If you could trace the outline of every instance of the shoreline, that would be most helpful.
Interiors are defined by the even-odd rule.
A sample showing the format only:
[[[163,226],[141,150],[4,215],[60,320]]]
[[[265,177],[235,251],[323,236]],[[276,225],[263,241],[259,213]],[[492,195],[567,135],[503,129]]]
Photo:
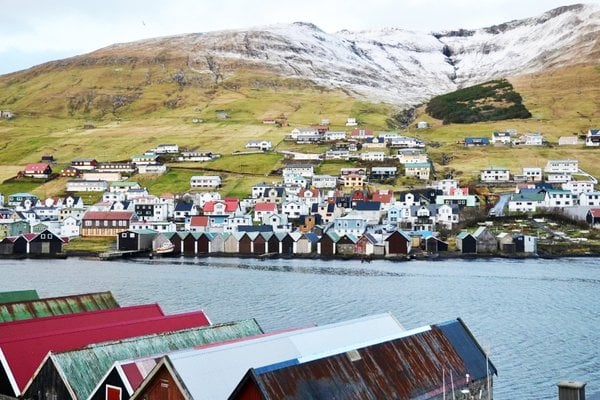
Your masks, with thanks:
[[[270,253],[262,255],[235,253],[215,253],[188,255],[180,254],[176,255],[168,254],[154,254],[149,251],[144,251],[132,253],[111,253],[111,257],[102,257],[103,252],[78,250],[54,255],[34,254],[24,254],[2,255],[0,258],[17,260],[24,259],[30,259],[57,260],[71,258],[78,258],[105,261],[121,260],[131,258],[165,259],[174,258],[207,258],[211,257],[253,259],[261,260],[276,259],[310,259],[322,261],[343,260],[356,260],[368,263],[372,261],[381,260],[404,262],[415,260],[426,261],[440,261],[461,259],[468,260],[507,259],[513,260],[530,259],[551,259],[600,257],[600,252],[581,252],[569,254],[557,254],[545,252],[530,254],[526,253],[514,254],[491,253],[479,254],[451,252],[431,253],[433,254],[421,253],[411,254],[407,256],[352,255],[324,256],[317,254],[295,254],[291,255]]]

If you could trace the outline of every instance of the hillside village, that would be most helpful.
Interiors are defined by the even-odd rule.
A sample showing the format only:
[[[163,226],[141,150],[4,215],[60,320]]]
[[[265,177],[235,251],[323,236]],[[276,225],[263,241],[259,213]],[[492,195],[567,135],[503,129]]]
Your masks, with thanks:
[[[474,254],[537,255],[539,240],[585,242],[586,229],[571,238],[564,232],[548,227],[544,218],[532,218],[544,214],[560,214],[591,227],[600,227],[600,192],[596,191],[597,179],[579,168],[578,160],[548,160],[544,168],[531,166],[515,172],[500,166],[481,169],[478,181],[461,185],[458,179],[436,172],[428,156],[425,140],[392,132],[375,132],[349,117],[345,123],[349,130],[330,131],[327,118],[317,126],[290,128],[284,140],[303,146],[327,144],[329,149],[319,154],[284,150],[285,164],[278,172],[280,180],[253,185],[246,197],[225,197],[221,195],[222,176],[205,174],[191,176],[187,193],[151,193],[135,180],[136,175],[163,174],[177,162],[200,163],[220,158],[220,154],[179,148],[178,144],[161,144],[126,161],[100,161],[95,158],[77,158],[60,171],[60,176],[68,178],[64,197],[41,198],[29,193],[6,193],[0,196],[0,255],[62,255],[69,251],[69,243],[80,238],[112,238],[117,242],[103,254],[110,256],[147,252],[177,255],[237,254],[263,257],[272,256],[371,257],[405,258],[443,254]],[[491,132],[490,137],[466,137],[459,144],[465,146],[542,146],[546,143],[541,133],[518,134],[515,130]],[[17,178],[46,181],[59,175],[53,155],[45,155],[39,162],[25,165]],[[561,137],[558,145],[600,147],[600,131],[590,128],[584,142]],[[319,164],[326,160],[342,160],[354,163],[352,167],[341,167],[338,174],[317,174]],[[276,150],[270,140],[247,141],[245,153],[265,154]],[[499,225],[493,221],[508,216],[524,217],[534,222]],[[419,183],[397,191],[397,178],[405,176]],[[101,201],[86,205],[85,200],[90,193],[97,193]],[[429,129],[424,121],[416,123],[416,131]],[[263,124],[271,124],[276,119],[265,119]]]

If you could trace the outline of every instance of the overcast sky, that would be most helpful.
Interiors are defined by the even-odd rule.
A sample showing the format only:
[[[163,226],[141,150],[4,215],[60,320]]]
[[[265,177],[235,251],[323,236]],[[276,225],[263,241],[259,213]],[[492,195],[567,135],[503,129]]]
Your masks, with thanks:
[[[323,30],[331,33],[344,29],[353,30],[376,29],[383,27],[394,27],[427,32],[463,28],[479,28],[512,20],[535,16],[553,8],[574,3],[562,0],[315,0],[172,0],[168,1],[138,0],[108,0],[98,1],[76,0],[0,0],[0,74],[20,70],[48,61],[84,53],[118,42],[128,42],[152,37],[238,28],[299,21],[312,22]],[[585,3],[600,3],[600,0],[586,0]]]

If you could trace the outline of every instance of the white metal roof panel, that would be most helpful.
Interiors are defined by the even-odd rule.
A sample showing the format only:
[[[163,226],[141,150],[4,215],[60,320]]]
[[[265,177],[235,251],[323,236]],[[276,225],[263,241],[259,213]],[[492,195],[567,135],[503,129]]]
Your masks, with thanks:
[[[211,347],[174,353],[168,356],[183,384],[195,400],[204,399],[227,399],[249,368],[260,367],[292,359],[312,358],[316,356],[336,354],[349,348],[357,348],[402,336],[406,331],[398,321],[390,314],[382,314],[338,323],[269,335],[265,335],[257,338]]]

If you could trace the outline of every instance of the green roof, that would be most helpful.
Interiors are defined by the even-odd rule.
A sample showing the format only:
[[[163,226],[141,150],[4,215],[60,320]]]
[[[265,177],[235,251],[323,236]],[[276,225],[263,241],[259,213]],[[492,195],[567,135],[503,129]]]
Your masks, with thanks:
[[[51,316],[69,314],[87,311],[110,309],[120,307],[111,292],[102,292],[98,293],[84,294],[68,296],[0,304],[0,322],[5,322]]]
[[[94,344],[81,349],[56,353],[51,353],[51,359],[65,381],[73,390],[78,399],[87,399],[101,379],[116,361],[128,360],[156,355],[160,355],[177,350],[189,348],[200,345],[219,342],[251,336],[260,335],[263,331],[254,319],[218,324],[210,326],[142,336],[116,341]]]
[[[20,291],[0,292],[0,304],[16,302],[35,300],[39,300],[39,296],[36,290],[18,290]]]

